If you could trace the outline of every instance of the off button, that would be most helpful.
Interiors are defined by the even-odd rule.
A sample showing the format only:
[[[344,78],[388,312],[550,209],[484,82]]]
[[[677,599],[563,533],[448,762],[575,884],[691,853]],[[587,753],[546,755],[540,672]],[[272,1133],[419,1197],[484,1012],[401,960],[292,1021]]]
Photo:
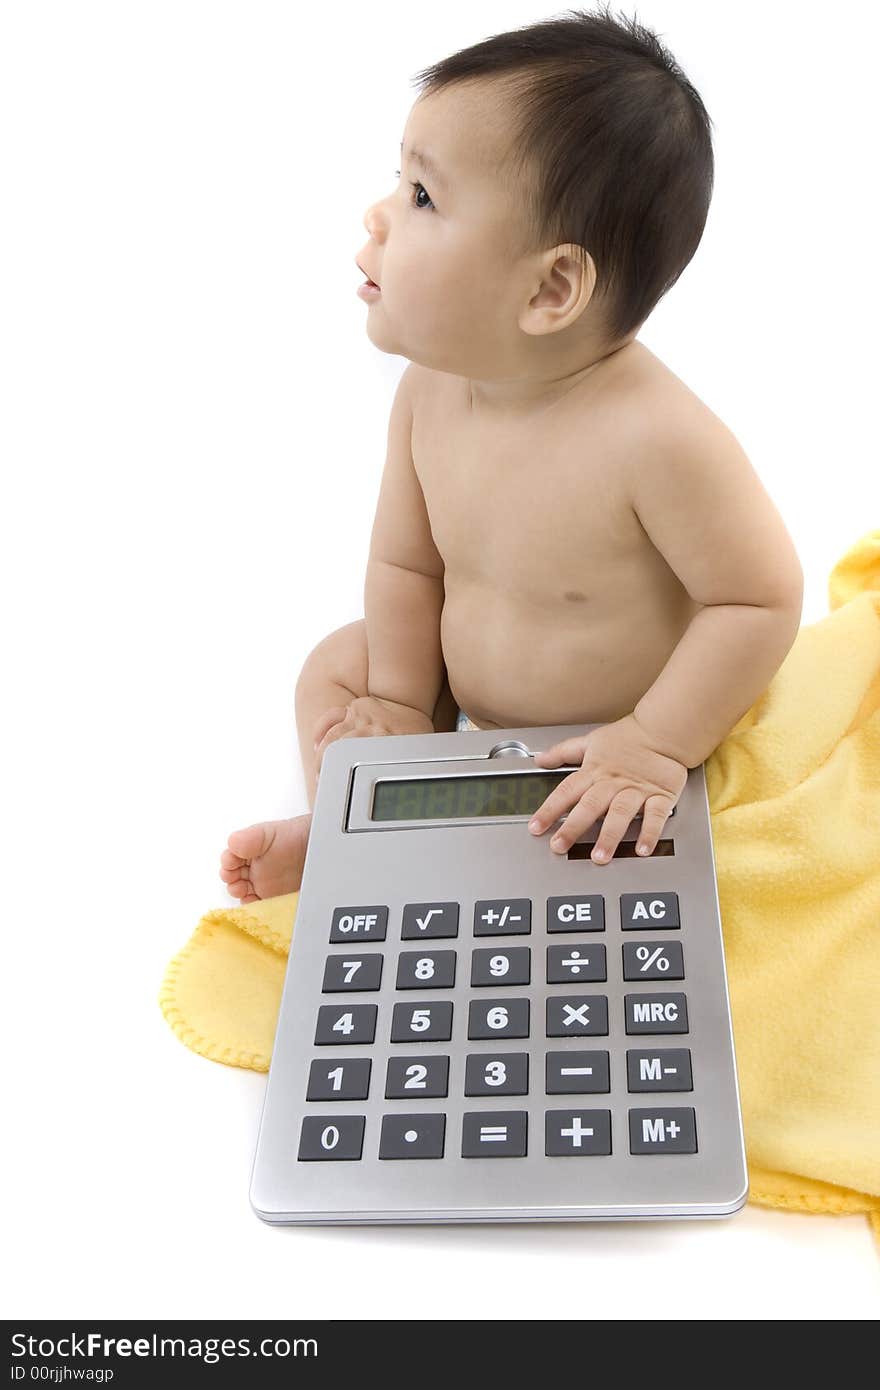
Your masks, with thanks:
[[[388,914],[388,905],[338,907],[333,910],[329,942],[374,941],[384,941],[386,937]]]

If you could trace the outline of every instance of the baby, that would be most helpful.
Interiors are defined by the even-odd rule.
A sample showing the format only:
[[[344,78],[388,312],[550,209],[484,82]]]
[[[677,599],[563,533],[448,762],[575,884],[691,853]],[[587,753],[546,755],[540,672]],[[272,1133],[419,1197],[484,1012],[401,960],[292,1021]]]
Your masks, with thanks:
[[[803,574],[787,529],[738,442],[721,420],[635,336],[651,310],[688,264],[702,236],[714,181],[710,122],[699,96],[658,38],[635,21],[570,10],[565,16],[490,38],[426,70],[402,140],[400,183],[364,215],[369,238],[358,257],[369,338],[379,350],[409,359],[395,394],[365,582],[364,618],[326,636],[309,655],[297,682],[295,715],[311,808],[323,751],[338,738],[524,726],[601,724],[535,758],[540,767],[573,766],[527,827],[538,835],[564,817],[548,845],[559,854],[601,820],[591,859],[607,863],[634,819],[640,817],[637,852],[651,853],[692,769],[708,757],[766,688],[795,640],[802,608]],[[230,895],[246,903],[299,888],[311,814],[234,831],[220,860]]]

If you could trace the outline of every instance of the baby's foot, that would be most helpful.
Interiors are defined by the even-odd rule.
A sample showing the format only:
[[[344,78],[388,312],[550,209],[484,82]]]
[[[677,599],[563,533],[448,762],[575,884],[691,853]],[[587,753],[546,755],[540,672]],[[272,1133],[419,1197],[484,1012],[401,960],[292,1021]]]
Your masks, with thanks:
[[[257,824],[232,833],[228,840],[228,848],[222,852],[220,875],[230,895],[246,903],[290,893],[300,888],[312,816],[308,813],[293,818]]]

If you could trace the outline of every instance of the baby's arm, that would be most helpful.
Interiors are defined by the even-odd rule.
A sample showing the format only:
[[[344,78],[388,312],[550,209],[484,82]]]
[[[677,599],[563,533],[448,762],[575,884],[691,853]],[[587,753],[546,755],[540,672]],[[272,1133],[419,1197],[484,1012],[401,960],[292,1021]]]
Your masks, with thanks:
[[[780,516],[736,438],[701,402],[699,408],[689,404],[664,422],[635,460],[631,485],[633,505],[645,531],[695,601],[704,606],[692,620],[659,675],[634,708],[633,715],[659,750],[693,768],[708,758],[767,687],[795,640],[802,611],[803,575],[797,554]]]
[[[395,395],[389,423],[387,457],[371,537],[364,592],[364,602],[368,652],[368,695],[424,713],[431,720],[444,681],[444,662],[440,638],[440,621],[444,598],[444,565],[434,543],[422,490],[413,463],[411,444],[415,369],[411,364],[403,373]]]

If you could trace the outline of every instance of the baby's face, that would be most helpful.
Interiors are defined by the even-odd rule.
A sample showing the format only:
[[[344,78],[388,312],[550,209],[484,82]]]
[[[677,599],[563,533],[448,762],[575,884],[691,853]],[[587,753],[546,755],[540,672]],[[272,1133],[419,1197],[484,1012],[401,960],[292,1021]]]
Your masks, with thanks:
[[[474,90],[454,88],[418,99],[408,116],[400,157],[398,187],[367,210],[364,221],[371,238],[355,258],[364,272],[380,286],[381,294],[368,305],[367,335],[379,349],[436,369],[485,380],[516,371],[519,315],[537,286],[533,265],[517,253],[522,230],[515,189],[500,174],[500,154],[506,145],[502,108]]]

